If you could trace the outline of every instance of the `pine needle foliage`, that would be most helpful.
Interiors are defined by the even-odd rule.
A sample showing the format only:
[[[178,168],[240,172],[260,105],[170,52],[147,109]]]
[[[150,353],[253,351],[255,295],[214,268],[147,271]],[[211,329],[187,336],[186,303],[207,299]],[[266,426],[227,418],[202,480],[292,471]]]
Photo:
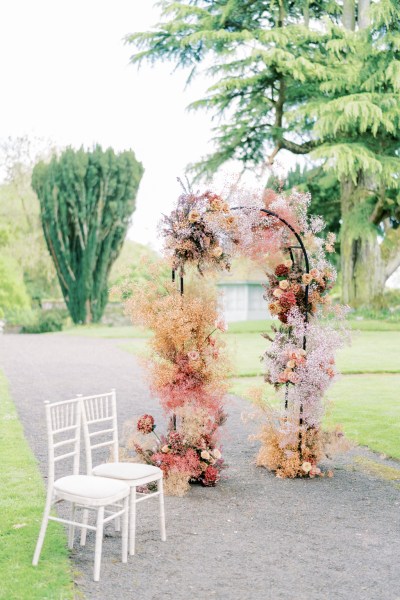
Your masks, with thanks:
[[[341,219],[344,226],[342,252],[344,301],[363,305],[382,292],[385,281],[400,264],[400,229],[395,229],[400,221],[400,9],[399,0],[359,1],[260,0],[162,0],[162,21],[151,31],[127,36],[127,42],[135,46],[132,63],[167,61],[189,70],[188,82],[204,66],[213,81],[205,97],[192,104],[191,109],[208,109],[214,117],[214,151],[191,167],[198,177],[208,177],[228,161],[234,160],[253,170],[272,162],[282,149],[298,155],[307,155],[334,177],[341,190]],[[367,286],[359,285],[350,290],[356,279],[363,279],[374,271]],[[379,249],[378,234],[390,243],[390,250]],[[361,218],[356,231],[352,232],[352,223]],[[364,229],[366,244],[360,234]]]

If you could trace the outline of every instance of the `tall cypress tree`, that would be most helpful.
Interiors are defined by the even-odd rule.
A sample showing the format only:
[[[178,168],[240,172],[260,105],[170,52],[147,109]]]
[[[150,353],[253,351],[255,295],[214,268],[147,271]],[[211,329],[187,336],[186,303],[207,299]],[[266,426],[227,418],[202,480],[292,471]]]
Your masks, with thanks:
[[[398,113],[399,102],[398,49],[399,6],[396,0],[384,0],[370,5],[369,0],[345,0],[341,3],[328,1],[288,0],[242,2],[238,0],[163,0],[163,22],[151,32],[131,35],[127,39],[139,49],[132,58],[133,62],[171,60],[179,66],[192,67],[191,76],[200,64],[212,56],[213,65],[208,72],[217,79],[205,98],[195,103],[192,107],[209,109],[223,120],[215,129],[216,151],[195,166],[200,174],[212,173],[230,159],[240,160],[247,169],[271,162],[282,149],[297,154],[311,154],[335,173],[342,186],[342,217],[345,227],[342,245],[344,299],[355,304],[365,304],[382,291],[384,281],[397,264],[400,254],[393,244],[394,209],[384,211],[378,221],[372,216],[378,203],[378,194],[365,193],[367,178],[383,191],[385,207],[395,202],[397,179],[392,174],[399,164]],[[384,268],[378,259],[372,262],[368,244],[349,242],[346,225],[352,230],[352,240],[363,240],[358,231],[368,231],[377,251],[379,234],[389,237],[391,249],[380,254],[390,256]],[[362,195],[359,211],[347,210],[346,198],[354,198],[354,193]],[[352,254],[356,253],[356,260],[351,267]],[[310,27],[318,19],[319,27]]]
[[[55,265],[62,292],[74,323],[96,322],[100,320],[108,299],[108,276],[112,265],[120,252],[135,205],[135,201],[143,170],[141,163],[137,161],[133,152],[129,151],[116,155],[112,149],[103,150],[98,146],[91,151],[67,149],[59,158],[53,157],[49,164],[41,162],[35,166],[32,176],[32,186],[39,199],[42,225],[48,249]]]

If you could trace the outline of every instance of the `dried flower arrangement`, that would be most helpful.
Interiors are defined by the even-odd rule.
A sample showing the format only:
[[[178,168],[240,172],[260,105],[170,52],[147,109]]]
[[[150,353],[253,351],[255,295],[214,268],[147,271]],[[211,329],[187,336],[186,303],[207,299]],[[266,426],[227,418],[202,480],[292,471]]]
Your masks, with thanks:
[[[177,431],[171,426],[165,435],[158,436],[155,431],[154,418],[150,415],[144,415],[138,419],[135,430],[131,433],[127,444],[128,448],[135,450],[138,456],[146,463],[158,466],[164,471],[166,493],[179,496],[184,494],[188,491],[190,483],[199,483],[207,487],[214,487],[219,480],[222,470],[225,466],[222,457],[221,449],[217,446],[218,442],[217,428],[225,422],[225,414],[221,411],[210,420],[208,410],[202,409],[193,410],[191,406],[178,410],[180,425]],[[152,440],[145,439],[152,433],[154,437]]]
[[[336,271],[326,258],[326,254],[334,251],[335,235],[328,233],[326,240],[317,235],[325,225],[320,217],[307,217],[307,210],[310,199],[308,195],[296,194],[286,196],[269,193],[268,200],[279,215],[284,214],[285,219],[306,242],[309,265],[308,270],[302,260],[303,255],[298,246],[290,242],[286,228],[275,226],[273,230],[275,241],[280,237],[281,246],[269,260],[268,284],[265,293],[270,313],[278,317],[281,326],[274,328],[275,337],[266,336],[272,343],[262,358],[266,369],[265,380],[274,386],[281,398],[281,410],[274,410],[269,406],[265,407],[266,420],[258,437],[262,444],[256,463],[273,471],[280,477],[312,477],[325,475],[317,465],[324,455],[326,443],[332,448],[336,438],[340,447],[342,436],[338,430],[333,437],[322,433],[321,422],[324,411],[324,394],[336,375],[334,354],[349,338],[343,322],[348,307],[333,306],[329,295],[336,278]],[[268,245],[267,232],[261,232]]]
[[[325,240],[318,235],[325,225],[321,217],[308,217],[309,195],[295,192],[288,195],[263,190],[262,195],[237,191],[230,195],[234,202],[239,195],[240,211],[234,212],[220,196],[212,192],[196,193],[184,190],[174,211],[162,219],[162,233],[165,238],[165,251],[171,267],[183,276],[186,265],[195,265],[202,275],[206,269],[229,269],[232,254],[261,258],[269,270],[265,296],[271,314],[276,315],[280,323],[271,342],[263,358],[266,369],[265,378],[281,396],[281,410],[263,404],[264,422],[258,438],[262,443],[256,463],[275,472],[278,477],[315,477],[324,475],[318,464],[328,443],[330,450],[343,439],[340,431],[328,437],[321,429],[324,393],[336,375],[334,353],[346,340],[344,324],[345,308],[332,305],[328,293],[336,280],[336,271],[326,258],[326,254],[334,251],[335,237],[329,233]],[[213,486],[218,481],[223,464],[218,441],[218,429],[224,421],[223,402],[229,368],[223,353],[223,341],[213,333],[223,327],[219,318],[216,293],[207,284],[187,289],[184,296],[174,283],[162,284],[153,279],[127,294],[126,310],[134,322],[144,325],[155,333],[150,342],[151,356],[147,363],[152,388],[170,419],[167,433],[150,444],[138,441],[136,434],[147,436],[154,432],[154,419],[149,415],[143,415],[128,443],[143,460],[160,466],[164,470],[168,492],[180,495],[186,492],[191,481]],[[321,319],[330,315],[335,319]]]
[[[128,448],[134,449],[143,461],[159,466],[164,472],[167,493],[181,495],[187,491],[190,483],[197,482],[207,486],[213,486],[219,481],[221,470],[224,466],[218,438],[218,429],[224,423],[223,398],[227,390],[226,379],[230,367],[223,349],[225,345],[218,333],[226,328],[218,313],[218,298],[214,288],[207,285],[198,286],[188,285],[183,296],[173,283],[162,284],[155,278],[135,288],[126,302],[126,311],[135,323],[144,325],[152,330],[155,335],[149,340],[151,355],[146,361],[152,392],[157,395],[165,412],[170,419],[166,435],[155,436],[155,425],[152,415],[145,415],[139,419],[136,430],[131,434],[127,444]],[[148,435],[153,433],[156,442],[149,444],[138,438],[137,433]]]
[[[211,267],[229,270],[231,257],[230,248],[237,238],[238,221],[236,216],[231,214],[229,206],[219,195],[209,191],[202,193],[195,193],[184,188],[184,191],[178,199],[176,208],[168,215],[164,215],[161,222],[161,232],[164,238],[165,255],[171,259],[172,268],[183,273],[186,264],[195,264],[201,274],[206,267]]]

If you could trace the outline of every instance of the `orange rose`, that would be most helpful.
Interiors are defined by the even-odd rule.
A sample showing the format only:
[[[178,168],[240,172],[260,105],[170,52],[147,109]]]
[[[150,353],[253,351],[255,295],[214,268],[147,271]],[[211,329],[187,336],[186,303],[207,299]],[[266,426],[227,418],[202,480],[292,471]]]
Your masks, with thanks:
[[[281,308],[278,302],[273,302],[268,305],[269,312],[273,315],[279,313]]]

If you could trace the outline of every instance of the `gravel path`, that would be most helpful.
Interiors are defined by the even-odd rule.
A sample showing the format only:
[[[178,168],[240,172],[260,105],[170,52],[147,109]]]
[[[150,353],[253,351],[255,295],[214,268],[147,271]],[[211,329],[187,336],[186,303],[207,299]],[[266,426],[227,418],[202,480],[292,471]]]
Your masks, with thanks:
[[[87,547],[82,551],[78,544],[72,555],[74,569],[79,572],[78,587],[87,598],[106,600],[137,597],[141,600],[347,600],[400,600],[400,491],[392,484],[357,471],[352,466],[352,454],[340,463],[333,479],[311,480],[279,480],[251,463],[256,449],[248,440],[249,430],[241,423],[240,414],[246,407],[245,402],[232,398],[228,402],[229,417],[224,442],[224,454],[230,466],[226,479],[214,490],[195,486],[184,499],[166,497],[167,543],[159,541],[156,501],[139,505],[137,553],[125,566],[120,563],[120,537],[110,529],[104,543],[100,585],[92,582],[93,552],[93,535],[89,531]],[[131,417],[148,411],[161,418],[157,401],[150,396],[139,367],[132,356],[120,349],[118,340],[81,338],[58,334],[43,336],[0,335],[0,365],[4,370],[29,442],[45,476],[47,464],[47,452],[43,400],[55,401],[81,394],[104,392],[115,386],[117,392],[120,424]]]

